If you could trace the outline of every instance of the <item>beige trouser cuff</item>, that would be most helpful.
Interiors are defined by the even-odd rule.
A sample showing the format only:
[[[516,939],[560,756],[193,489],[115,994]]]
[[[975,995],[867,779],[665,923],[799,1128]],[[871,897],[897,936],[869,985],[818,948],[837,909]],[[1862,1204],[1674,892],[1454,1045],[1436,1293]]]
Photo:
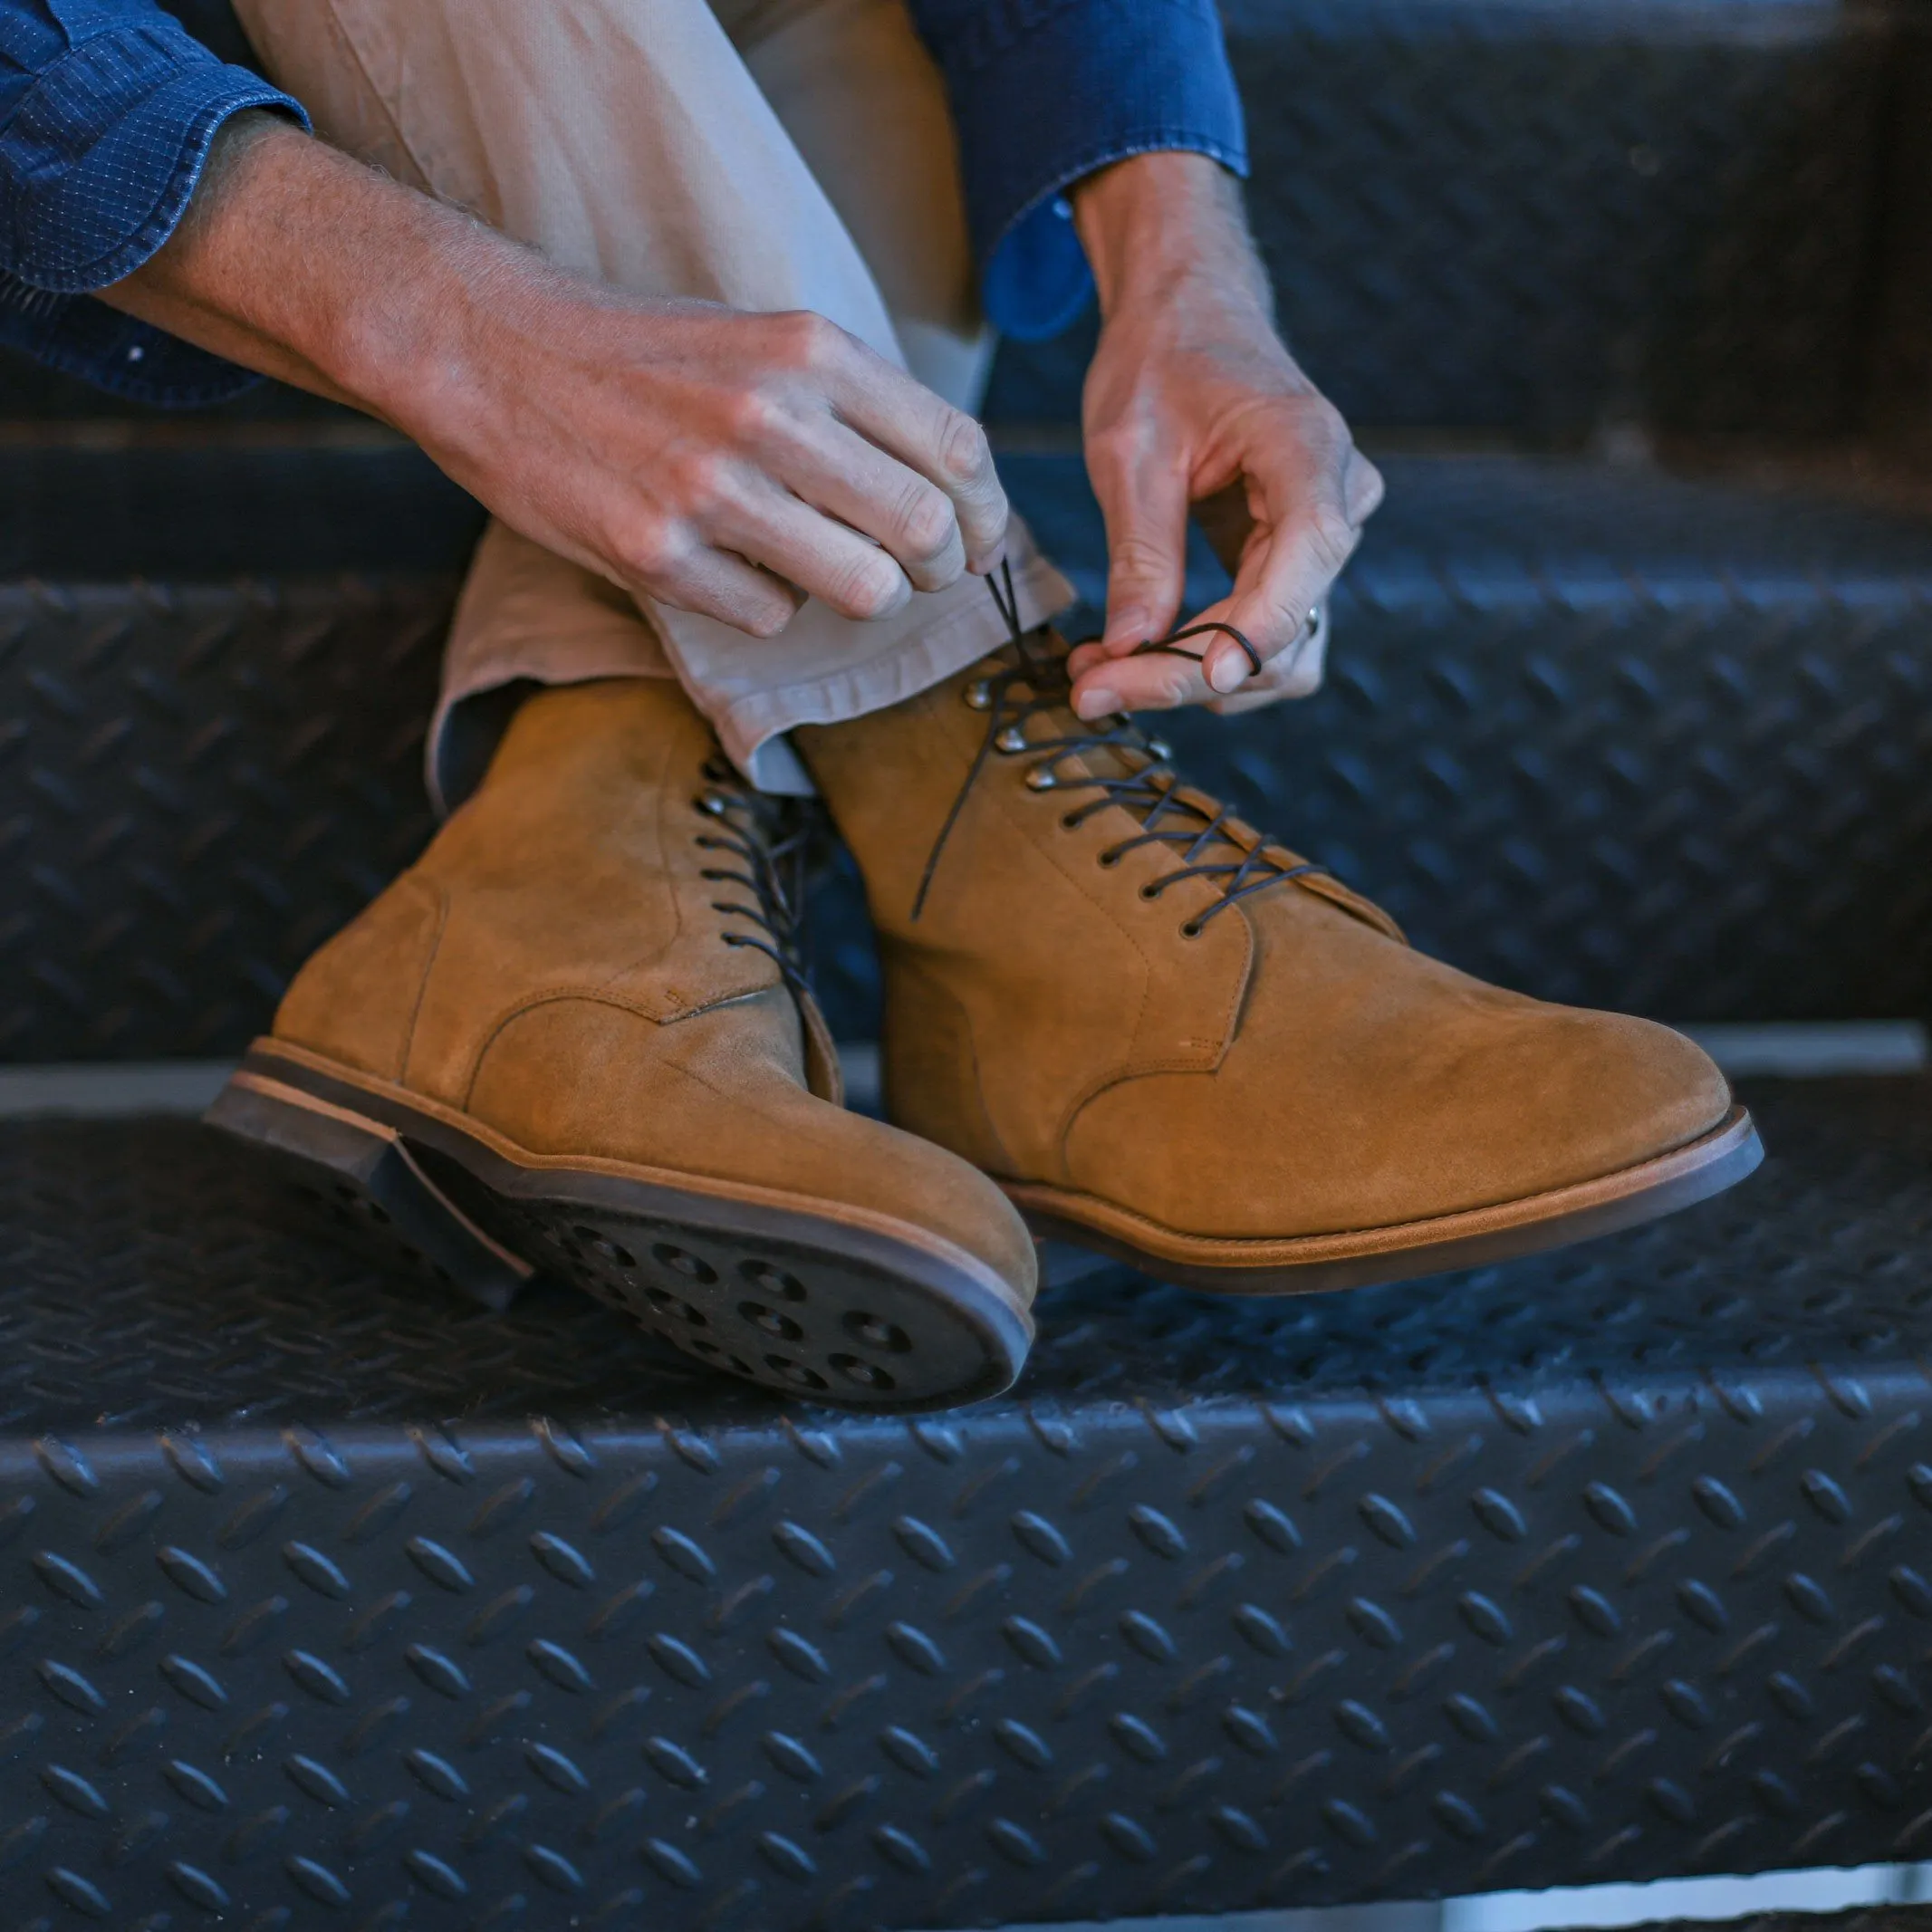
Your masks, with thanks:
[[[755,783],[768,792],[807,795],[814,787],[783,735],[799,724],[836,722],[892,705],[948,678],[1004,640],[1007,630],[983,580],[967,576],[938,594],[918,594],[894,617],[861,625],[808,601],[777,640],[756,639],[712,620],[652,604],[640,605],[615,586],[493,521],[480,544],[456,612],[428,748],[428,783],[438,811],[451,810],[480,780],[498,725],[490,706],[474,701],[523,680],[553,685],[623,676],[677,677],[713,725],[726,752]],[[1073,601],[1072,587],[1034,549],[1029,533],[1015,521],[1007,543],[1024,624],[1039,623]]]

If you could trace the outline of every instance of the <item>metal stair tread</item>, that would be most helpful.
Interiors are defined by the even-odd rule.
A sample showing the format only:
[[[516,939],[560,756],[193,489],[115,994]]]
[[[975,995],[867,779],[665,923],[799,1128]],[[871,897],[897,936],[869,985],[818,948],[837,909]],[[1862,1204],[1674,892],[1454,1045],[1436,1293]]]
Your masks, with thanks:
[[[799,1408],[652,1363],[612,1320],[561,1295],[482,1316],[284,1232],[268,1193],[205,1133],[176,1124],[0,1129],[0,1840],[11,1899],[125,1925],[197,1909],[272,1925],[396,1922],[455,1932],[483,1914],[675,1927],[956,1927],[1296,1906],[1924,1857],[1931,1474],[1923,1426],[1932,1331],[1932,1080],[1898,1078],[1751,1087],[1773,1154],[1754,1184],[1670,1223],[1545,1262],[1267,1308],[1227,1308],[1114,1274],[1052,1294],[1037,1363],[1012,1399],[909,1422]]]
[[[1864,485],[1677,476],[1575,458],[1391,455],[1390,499],[1338,589],[1329,687],[1313,699],[1226,723],[1197,713],[1165,721],[1191,774],[1386,902],[1418,942],[1476,973],[1551,996],[1687,1020],[1891,1019],[1918,1012],[1932,970],[1931,796],[1920,779],[1932,742],[1932,517]],[[241,1052],[303,957],[409,860],[432,831],[418,761],[472,510],[411,451],[389,456],[406,479],[367,503],[399,525],[422,488],[421,542],[445,547],[437,568],[299,568],[353,537],[365,451],[259,452],[240,467],[205,466],[195,517],[229,523],[222,569],[161,579],[114,574],[115,530],[74,533],[66,557],[97,556],[88,577],[0,579],[0,1053],[16,1062],[210,1056]],[[1005,461],[1012,494],[1091,599],[1104,564],[1098,513],[1075,457],[1014,452]],[[823,990],[843,1038],[877,1038],[876,978],[866,925],[849,877],[822,891],[814,940]],[[351,519],[318,542],[289,508],[314,500]],[[0,457],[0,525],[35,475]],[[1198,543],[1189,570],[1197,601],[1226,582]],[[228,574],[264,524],[269,569]],[[167,451],[141,487],[167,495]]]
[[[1745,1083],[1745,1098],[1762,1101],[1770,1158],[1762,1176],[1729,1196],[1648,1228],[1558,1254],[1418,1283],[1282,1301],[1216,1301],[1106,1268],[1044,1295],[1041,1340],[1019,1403],[1082,1406],[1371,1400],[1398,1389],[1409,1399],[1464,1402],[1476,1388],[1522,1395],[1625,1375],[1693,1382],[1810,1366],[1821,1373],[1911,1373],[1915,1350],[1932,1347],[1932,1258],[1915,1253],[1932,1188],[1932,1078],[1882,1076]],[[655,1350],[617,1317],[564,1288],[531,1290],[505,1317],[476,1311],[430,1285],[392,1278],[312,1237],[268,1177],[211,1132],[187,1122],[15,1122],[0,1126],[0,1334],[15,1368],[0,1399],[0,1421],[14,1434],[352,1421],[367,1417],[545,1413],[582,1420],[661,1408],[719,1426],[775,1413],[766,1399]],[[989,1426],[1016,1405],[994,1403],[970,1412]]]

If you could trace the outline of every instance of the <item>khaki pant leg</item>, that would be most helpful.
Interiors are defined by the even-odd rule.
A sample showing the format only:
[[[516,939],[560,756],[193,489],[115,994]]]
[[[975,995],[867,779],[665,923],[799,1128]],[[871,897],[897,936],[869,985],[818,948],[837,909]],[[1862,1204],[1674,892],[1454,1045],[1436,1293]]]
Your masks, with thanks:
[[[477,216],[562,264],[637,293],[700,296],[749,310],[814,309],[892,360],[906,362],[884,296],[853,235],[712,8],[696,0],[237,0],[241,20],[270,75],[307,106],[322,138]],[[487,748],[448,725],[457,706],[515,681],[676,673],[743,768],[774,790],[808,783],[782,735],[796,723],[836,720],[895,703],[973,661],[1004,633],[983,586],[968,579],[874,624],[856,623],[810,602],[778,640],[756,640],[716,621],[627,597],[498,524],[480,546],[453,629],[430,754],[432,790],[449,803],[474,781]],[[942,106],[931,65],[897,8],[812,0],[738,26],[781,99],[791,99],[907,295],[918,337],[973,337],[963,227],[947,120],[924,135],[919,171],[885,195],[859,192],[860,158],[831,131],[839,117],[912,130]],[[1068,601],[1072,591],[1017,531],[1014,556],[1030,620]],[[917,239],[920,206],[954,242]]]
[[[823,188],[876,279],[909,371],[957,408],[977,413],[993,343],[979,310],[954,126],[939,69],[914,28],[904,0],[710,0],[715,11],[811,171]]]

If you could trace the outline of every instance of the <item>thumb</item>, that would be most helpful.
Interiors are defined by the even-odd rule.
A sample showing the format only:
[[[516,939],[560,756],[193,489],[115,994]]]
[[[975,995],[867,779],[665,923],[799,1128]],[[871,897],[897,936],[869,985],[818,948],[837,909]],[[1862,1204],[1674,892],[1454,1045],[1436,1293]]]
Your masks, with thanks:
[[[1142,468],[1097,469],[1093,481],[1105,522],[1109,557],[1107,617],[1101,648],[1110,656],[1121,656],[1147,639],[1162,636],[1171,628],[1179,607],[1184,586],[1188,501],[1186,476],[1164,466],[1150,464]]]

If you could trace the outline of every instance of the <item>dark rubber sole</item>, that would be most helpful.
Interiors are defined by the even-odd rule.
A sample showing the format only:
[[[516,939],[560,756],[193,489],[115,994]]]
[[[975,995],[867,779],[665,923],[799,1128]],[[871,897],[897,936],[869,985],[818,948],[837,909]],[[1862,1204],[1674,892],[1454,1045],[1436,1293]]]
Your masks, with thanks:
[[[482,1128],[406,1094],[259,1042],[207,1114],[207,1121],[268,1155],[335,1235],[499,1309],[536,1274],[574,1284],[630,1316],[652,1335],[707,1367],[793,1396],[882,1411],[944,1408],[997,1394],[1017,1378],[1033,1336],[1032,1318],[994,1271],[937,1237],[823,1204],[608,1163],[579,1168],[524,1155]]]
[[[1201,1237],[1170,1230],[1101,1200],[1028,1184],[1002,1184],[1037,1237],[1072,1243],[1184,1286],[1221,1294],[1269,1296],[1319,1293],[1398,1281],[1497,1263],[1599,1237],[1668,1215],[1720,1193],[1746,1177],[1762,1161],[1764,1149],[1746,1110],[1735,1106],[1722,1122],[1697,1140],[1627,1169],[1546,1194],[1401,1226],[1267,1241]]]

